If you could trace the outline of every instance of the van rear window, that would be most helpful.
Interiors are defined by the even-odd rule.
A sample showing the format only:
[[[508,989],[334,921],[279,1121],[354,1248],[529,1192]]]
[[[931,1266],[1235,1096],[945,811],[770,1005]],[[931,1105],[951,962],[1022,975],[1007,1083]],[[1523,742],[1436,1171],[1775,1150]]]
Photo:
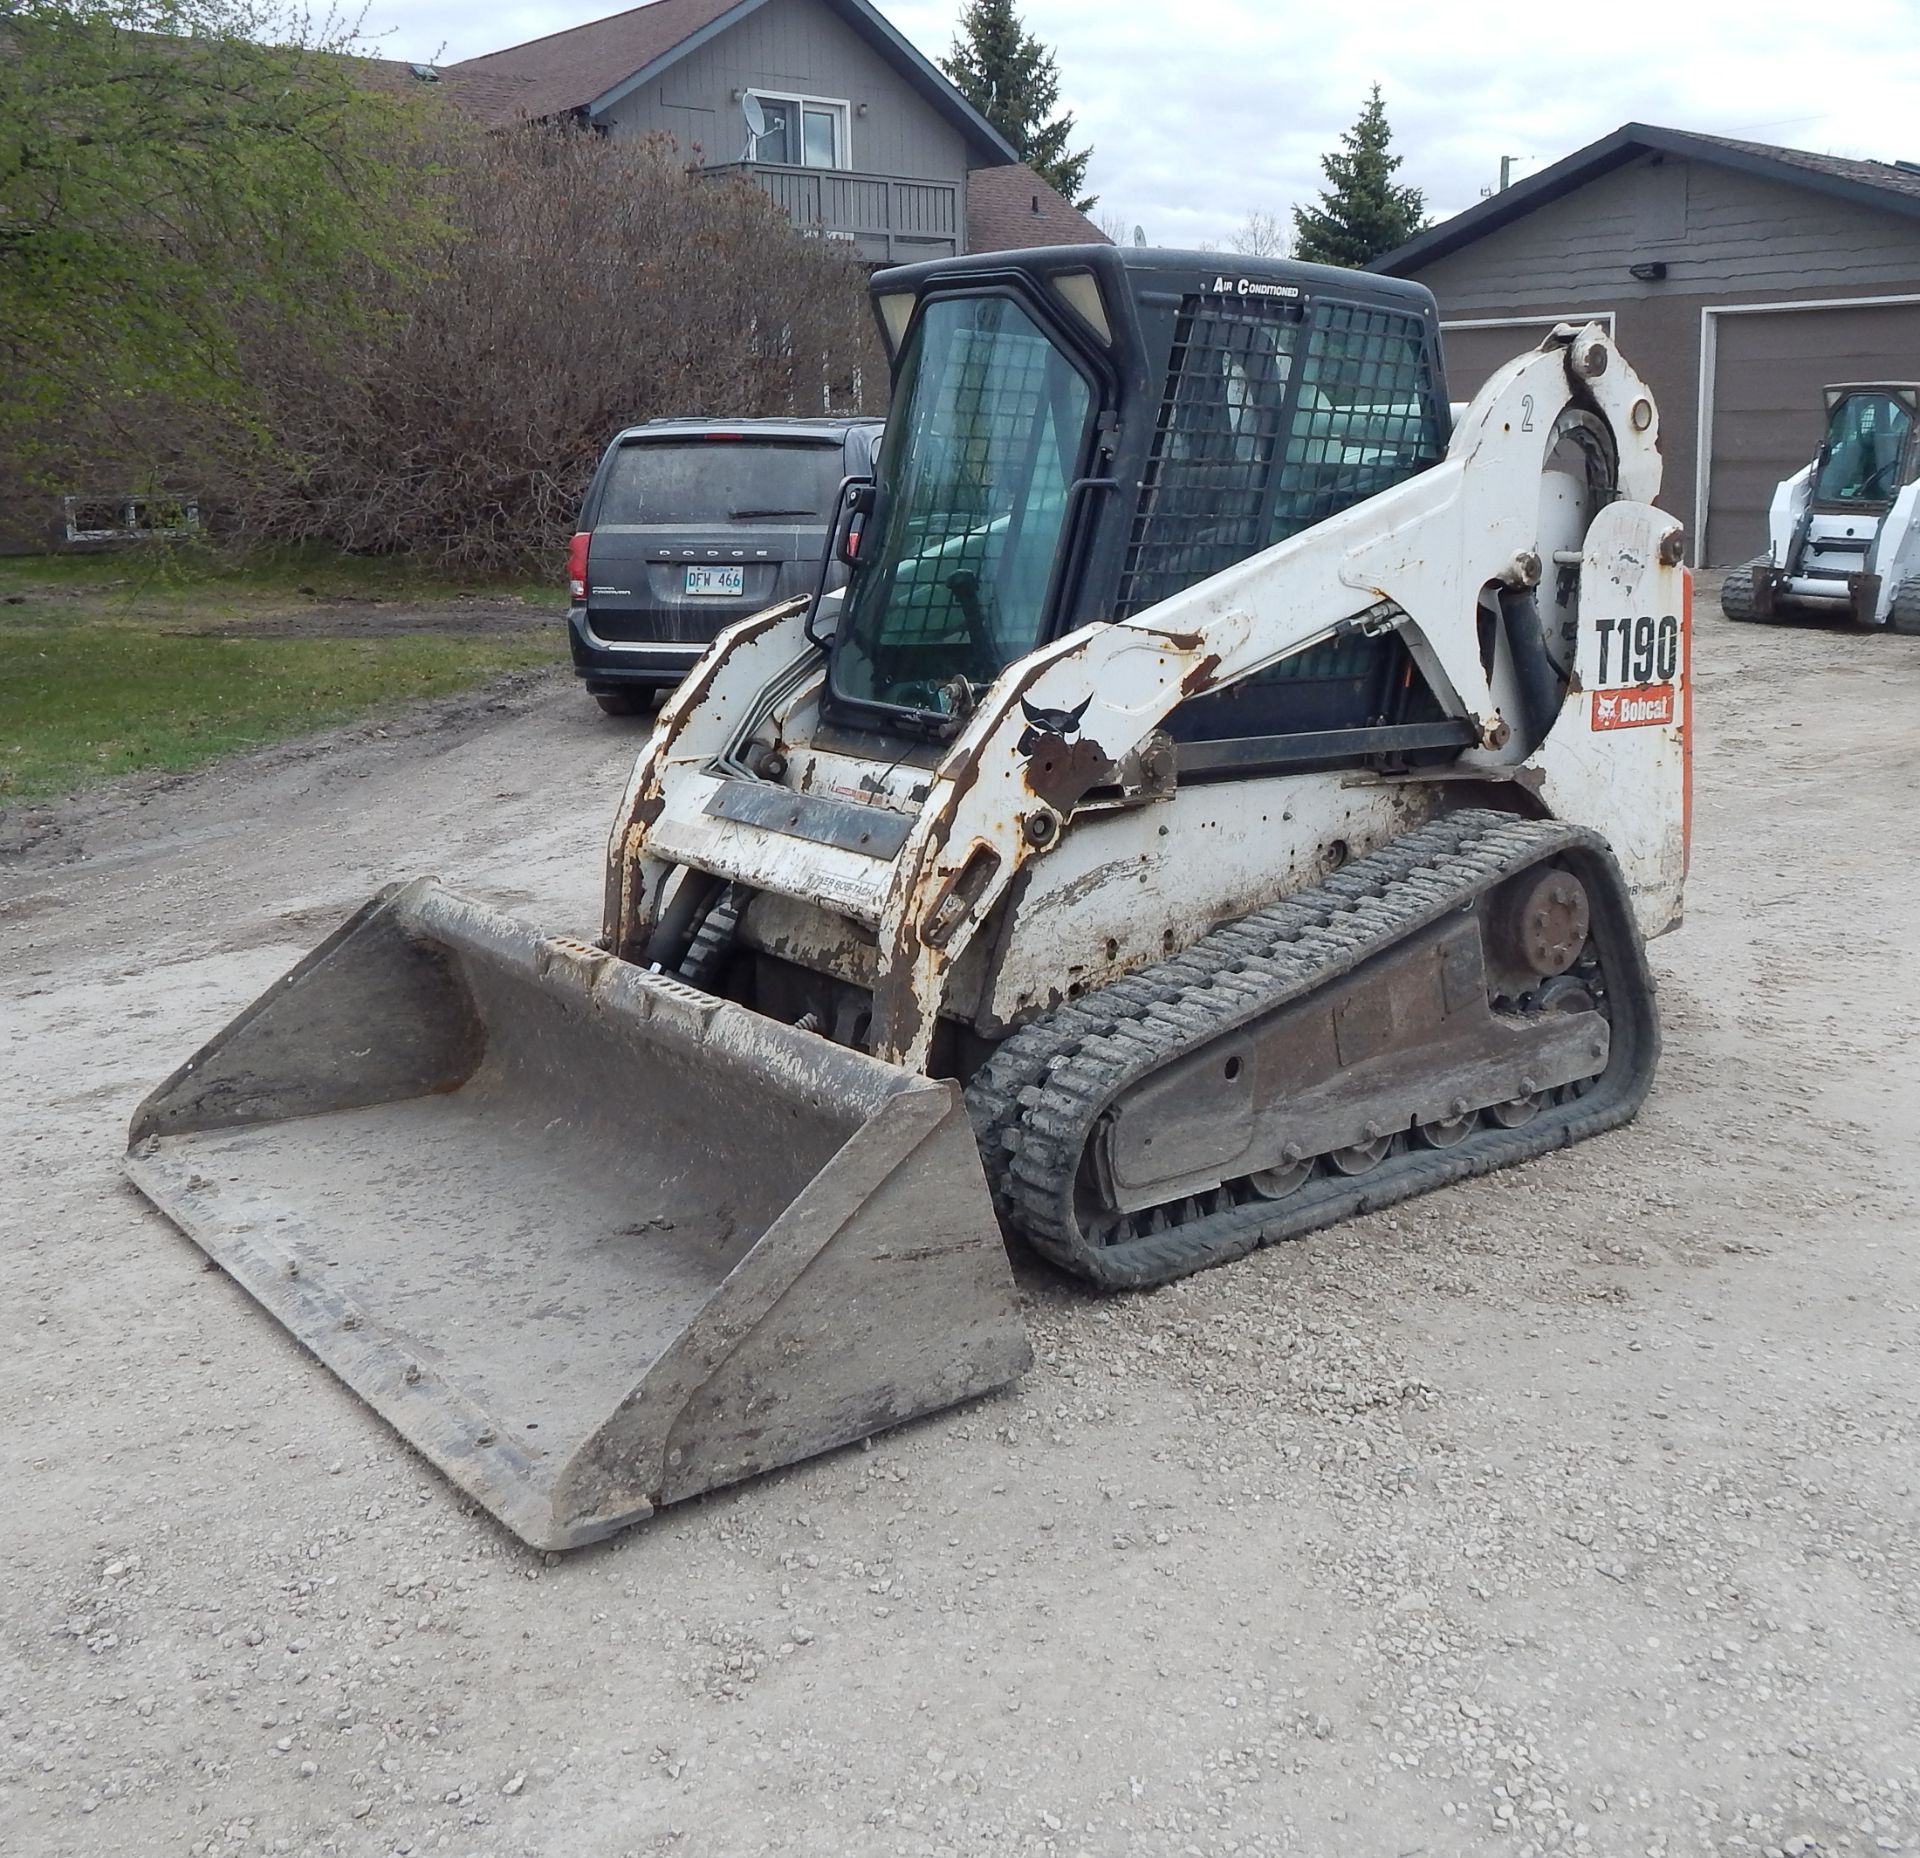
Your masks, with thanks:
[[[617,451],[598,512],[597,525],[642,525],[825,522],[844,472],[841,446],[754,440],[702,439],[683,441],[629,441]]]

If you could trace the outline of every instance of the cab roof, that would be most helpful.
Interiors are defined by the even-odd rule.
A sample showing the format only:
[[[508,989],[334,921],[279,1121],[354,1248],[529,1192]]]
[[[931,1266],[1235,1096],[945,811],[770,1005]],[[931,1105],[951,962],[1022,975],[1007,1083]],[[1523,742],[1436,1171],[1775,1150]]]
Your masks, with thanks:
[[[1013,273],[1041,277],[1063,271],[1091,271],[1134,294],[1160,287],[1188,292],[1233,291],[1240,282],[1292,286],[1306,295],[1338,294],[1342,299],[1394,305],[1421,314],[1434,314],[1434,299],[1427,287],[1415,281],[1293,260],[1155,247],[1070,245],[1030,248],[1004,253],[974,253],[877,271],[869,287],[876,296],[908,290],[918,291],[931,284]]]

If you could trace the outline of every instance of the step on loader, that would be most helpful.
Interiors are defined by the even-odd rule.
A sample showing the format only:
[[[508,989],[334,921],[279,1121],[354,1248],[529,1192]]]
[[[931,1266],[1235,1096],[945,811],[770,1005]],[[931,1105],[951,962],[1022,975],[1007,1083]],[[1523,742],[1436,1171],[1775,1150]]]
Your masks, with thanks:
[[[1450,418],[1434,301],[1418,285],[1301,264],[1078,246],[945,260],[878,273],[871,286],[893,366],[894,402],[875,478],[843,485],[828,546],[851,578],[732,625],[663,709],[614,817],[599,941],[547,936],[425,879],[384,891],[156,1091],[133,1120],[128,1170],[146,1193],[425,1455],[535,1546],[584,1543],[672,1503],[1005,1385],[1030,1361],[1005,1245],[1011,1241],[1104,1289],[1143,1288],[1624,1124],[1647,1093],[1660,1041],[1644,942],[1678,923],[1687,846],[1689,600],[1678,524],[1652,505],[1660,475],[1655,402],[1601,328],[1561,326]]]
[[[1721,591],[1722,610],[1729,619],[1745,622],[1831,616],[1909,634],[1920,630],[1920,383],[1862,383],[1826,387],[1827,430],[1814,461],[1777,486],[1769,507],[1769,553],[1726,574]]]

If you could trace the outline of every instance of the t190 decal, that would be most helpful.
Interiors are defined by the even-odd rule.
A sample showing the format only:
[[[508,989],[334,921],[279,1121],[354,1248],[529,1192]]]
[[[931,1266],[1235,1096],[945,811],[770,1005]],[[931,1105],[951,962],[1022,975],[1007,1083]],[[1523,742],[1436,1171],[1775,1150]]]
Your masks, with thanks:
[[[1599,638],[1597,685],[1668,683],[1678,670],[1680,623],[1676,616],[1655,617],[1643,615],[1636,617],[1601,618],[1596,622]]]

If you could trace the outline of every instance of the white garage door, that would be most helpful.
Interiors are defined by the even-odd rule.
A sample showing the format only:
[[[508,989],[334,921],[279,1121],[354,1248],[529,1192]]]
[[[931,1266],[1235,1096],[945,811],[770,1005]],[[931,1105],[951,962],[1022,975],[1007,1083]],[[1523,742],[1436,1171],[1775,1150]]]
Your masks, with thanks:
[[[1920,379],[1920,303],[1709,312],[1713,330],[1706,365],[1711,368],[1711,422],[1703,561],[1715,567],[1750,561],[1765,549],[1767,511],[1775,485],[1812,459],[1824,427],[1823,387],[1836,382]]]

